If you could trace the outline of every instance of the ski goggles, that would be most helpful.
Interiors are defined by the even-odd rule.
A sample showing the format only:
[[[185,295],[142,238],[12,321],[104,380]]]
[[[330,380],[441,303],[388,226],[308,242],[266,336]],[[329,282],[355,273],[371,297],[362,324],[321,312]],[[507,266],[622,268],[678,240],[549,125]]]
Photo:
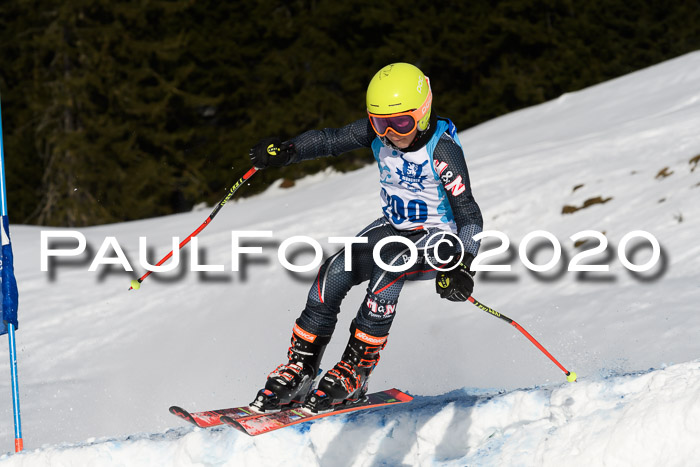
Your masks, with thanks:
[[[428,81],[428,86],[429,92],[423,104],[420,108],[408,111],[385,115],[379,115],[368,112],[370,122],[373,129],[379,137],[385,136],[391,130],[400,136],[407,136],[415,130],[419,121],[424,118],[430,109],[432,101],[432,93],[427,76],[425,81]]]

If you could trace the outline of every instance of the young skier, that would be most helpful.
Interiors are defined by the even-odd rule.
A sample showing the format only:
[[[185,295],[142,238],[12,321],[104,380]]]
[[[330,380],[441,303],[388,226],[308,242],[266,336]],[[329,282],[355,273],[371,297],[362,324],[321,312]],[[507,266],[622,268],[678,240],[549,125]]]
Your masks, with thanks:
[[[250,407],[260,412],[276,411],[292,404],[304,402],[306,407],[317,412],[328,410],[335,404],[352,402],[362,398],[367,390],[368,378],[380,359],[379,353],[385,347],[404,280],[436,279],[436,292],[443,298],[454,301],[465,301],[472,293],[474,283],[470,266],[480,246],[472,237],[482,231],[483,222],[480,210],[472,195],[465,158],[453,124],[431,112],[432,94],[428,78],[414,65],[394,62],[378,71],[369,84],[366,96],[368,116],[341,128],[308,131],[286,142],[276,138],[265,139],[250,149],[250,157],[256,168],[278,167],[323,156],[334,156],[363,147],[371,147],[379,168],[380,193],[383,215],[356,235],[367,242],[352,245],[350,270],[346,271],[344,249],[327,259],[321,267],[308,295],[306,305],[294,326],[287,362],[280,365],[268,376],[264,389],[259,392]],[[321,378],[317,389],[311,391],[324,351],[334,331],[342,300],[351,288],[368,280],[366,296],[350,326],[350,339],[340,361]],[[378,241],[390,236],[399,236],[415,245],[419,258],[408,270],[393,272],[374,263],[372,252]],[[407,245],[396,241],[382,246],[380,258],[392,269],[409,263],[410,251]],[[434,248],[437,244],[440,248],[436,258]]]

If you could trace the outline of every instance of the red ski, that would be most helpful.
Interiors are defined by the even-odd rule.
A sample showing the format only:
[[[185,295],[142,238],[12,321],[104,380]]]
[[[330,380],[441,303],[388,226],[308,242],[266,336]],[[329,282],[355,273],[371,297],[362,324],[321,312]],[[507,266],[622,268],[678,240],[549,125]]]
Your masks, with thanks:
[[[221,425],[220,416],[227,416],[234,420],[246,417],[259,415],[247,406],[241,407],[222,409],[209,411],[195,412],[191,413],[181,407],[173,406],[168,409],[171,413],[199,427],[206,428]]]
[[[397,389],[392,389],[366,395],[365,399],[352,405],[339,405],[332,411],[321,413],[314,413],[302,407],[283,410],[267,414],[258,414],[250,417],[238,418],[225,415],[220,416],[222,422],[232,426],[252,436],[258,435],[296,424],[343,413],[410,402],[413,397]]]

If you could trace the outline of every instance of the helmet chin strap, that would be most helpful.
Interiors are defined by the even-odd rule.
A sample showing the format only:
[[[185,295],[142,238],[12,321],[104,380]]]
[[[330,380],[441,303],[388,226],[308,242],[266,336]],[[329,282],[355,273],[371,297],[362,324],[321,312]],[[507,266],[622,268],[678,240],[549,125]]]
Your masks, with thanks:
[[[399,148],[385,135],[386,136],[379,137],[383,144],[388,147],[396,150],[403,151],[403,150]]]

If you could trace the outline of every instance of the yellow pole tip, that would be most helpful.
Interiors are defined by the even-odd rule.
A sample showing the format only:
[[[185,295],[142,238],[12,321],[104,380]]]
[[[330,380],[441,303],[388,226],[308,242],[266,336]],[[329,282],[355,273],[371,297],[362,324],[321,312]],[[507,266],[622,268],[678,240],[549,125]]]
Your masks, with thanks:
[[[577,381],[577,374],[574,372],[569,372],[569,374],[567,376],[567,381],[569,382],[573,382]]]
[[[141,284],[140,283],[138,280],[134,279],[135,280],[132,280],[130,284],[131,286],[134,290],[138,290],[139,289]]]

